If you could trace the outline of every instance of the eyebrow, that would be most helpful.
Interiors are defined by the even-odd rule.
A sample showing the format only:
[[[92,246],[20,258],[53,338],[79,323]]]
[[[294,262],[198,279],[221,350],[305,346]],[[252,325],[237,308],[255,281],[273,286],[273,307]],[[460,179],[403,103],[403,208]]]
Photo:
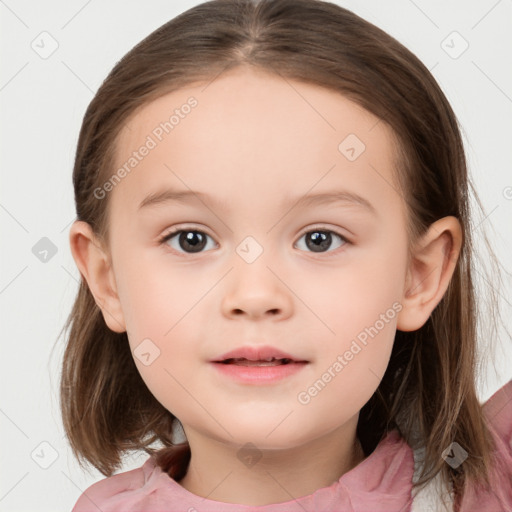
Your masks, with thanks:
[[[356,193],[344,190],[340,190],[307,195],[297,198],[286,197],[283,202],[285,204],[293,203],[292,208],[302,208],[314,205],[325,205],[335,203],[358,206],[363,208],[373,215],[378,215],[375,207],[365,198]],[[217,200],[211,196],[202,192],[190,190],[178,190],[166,189],[161,191],[151,193],[144,198],[140,203],[138,209],[157,206],[170,202],[186,202],[196,197],[206,204],[208,204],[220,210],[225,209],[225,203]]]

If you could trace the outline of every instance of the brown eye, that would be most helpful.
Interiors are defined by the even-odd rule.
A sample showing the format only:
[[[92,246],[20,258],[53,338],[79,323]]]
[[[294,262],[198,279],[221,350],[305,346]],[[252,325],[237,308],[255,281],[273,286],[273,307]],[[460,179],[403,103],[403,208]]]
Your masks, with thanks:
[[[348,241],[341,235],[329,230],[314,229],[305,233],[300,239],[305,238],[305,247],[312,252],[320,253],[323,252],[329,252],[334,240],[338,239],[342,241],[335,247],[335,249],[344,245]]]
[[[195,230],[178,230],[165,236],[161,241],[161,243],[167,243],[168,241],[172,241],[171,247],[178,252],[183,252],[191,254],[201,252],[207,244],[207,239],[212,237],[201,231]]]

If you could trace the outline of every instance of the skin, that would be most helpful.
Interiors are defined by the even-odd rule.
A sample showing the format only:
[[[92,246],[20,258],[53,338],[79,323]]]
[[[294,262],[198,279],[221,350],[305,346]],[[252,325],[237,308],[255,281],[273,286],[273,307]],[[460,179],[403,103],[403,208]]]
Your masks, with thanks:
[[[359,411],[376,390],[388,364],[396,330],[412,331],[422,327],[445,292],[459,255],[462,237],[458,220],[451,216],[438,220],[414,248],[413,258],[407,259],[406,210],[394,181],[392,134],[387,125],[340,94],[315,86],[284,79],[244,66],[217,77],[208,87],[196,84],[164,96],[141,109],[122,131],[117,149],[118,165],[122,165],[161,121],[193,95],[199,103],[103,200],[110,200],[110,245],[101,245],[88,224],[76,220],[70,231],[71,252],[111,331],[127,332],[132,351],[147,337],[161,353],[148,367],[134,358],[142,378],[155,397],[181,421],[192,451],[188,473],[179,483],[189,492],[212,500],[256,506],[288,501],[331,485],[365,458],[355,435]],[[270,345],[310,362],[297,374],[267,385],[239,384],[218,373],[209,360],[241,345]],[[396,303],[402,308],[306,405],[296,398],[324,374],[364,328],[371,326]],[[375,215],[355,204],[341,203],[294,208],[295,200],[305,195],[341,189],[360,194],[374,206]],[[169,202],[138,210],[138,205],[149,193],[168,187],[207,193],[219,202],[206,205],[195,196],[186,202]],[[160,245],[158,241],[172,226],[203,231],[210,237],[201,253],[190,253],[176,237]],[[317,228],[341,234],[348,242],[332,235],[332,244],[319,253],[307,247],[307,233]],[[355,161],[349,161],[337,147],[351,132],[364,142],[366,149]],[[264,252],[250,264],[235,251],[246,236],[252,236]],[[237,456],[246,443],[252,443],[261,457],[255,465],[247,466]]]

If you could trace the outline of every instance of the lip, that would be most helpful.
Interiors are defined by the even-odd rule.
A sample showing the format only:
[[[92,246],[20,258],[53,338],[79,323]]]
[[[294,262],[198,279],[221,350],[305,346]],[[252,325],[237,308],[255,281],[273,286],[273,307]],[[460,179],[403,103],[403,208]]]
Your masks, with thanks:
[[[219,374],[232,380],[240,384],[258,385],[273,384],[281,380],[296,374],[309,364],[308,362],[291,362],[287,364],[283,364],[274,366],[246,366],[231,364],[225,364],[218,362],[210,362]]]
[[[228,352],[210,361],[220,374],[243,384],[254,384],[261,385],[274,383],[289,376],[294,375],[307,365],[309,361],[282,351],[274,347],[268,345],[260,346],[251,346],[247,345]],[[280,359],[286,359],[291,360],[286,364],[281,364],[273,366],[248,366],[233,364],[224,364],[223,360],[243,358],[253,362],[266,360],[271,358]]]
[[[220,363],[228,359],[244,358],[253,361],[258,361],[270,358],[281,359],[289,359],[293,362],[298,363],[298,362],[305,363],[310,362],[303,359],[287,353],[268,345],[262,346],[243,346],[219,356],[211,361],[214,363]]]

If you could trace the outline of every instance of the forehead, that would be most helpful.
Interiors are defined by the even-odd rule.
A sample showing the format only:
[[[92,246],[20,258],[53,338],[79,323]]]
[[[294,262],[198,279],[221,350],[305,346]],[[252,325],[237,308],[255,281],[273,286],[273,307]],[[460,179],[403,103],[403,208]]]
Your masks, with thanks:
[[[232,70],[209,82],[197,83],[165,95],[146,105],[133,115],[118,137],[116,169],[125,168],[125,176],[115,188],[111,200],[134,210],[147,195],[167,185],[172,188],[211,191],[222,199],[236,196],[255,199],[254,194],[277,189],[295,195],[342,185],[354,192],[376,200],[398,200],[394,172],[394,139],[391,129],[382,121],[338,92],[249,68],[244,67]]]

